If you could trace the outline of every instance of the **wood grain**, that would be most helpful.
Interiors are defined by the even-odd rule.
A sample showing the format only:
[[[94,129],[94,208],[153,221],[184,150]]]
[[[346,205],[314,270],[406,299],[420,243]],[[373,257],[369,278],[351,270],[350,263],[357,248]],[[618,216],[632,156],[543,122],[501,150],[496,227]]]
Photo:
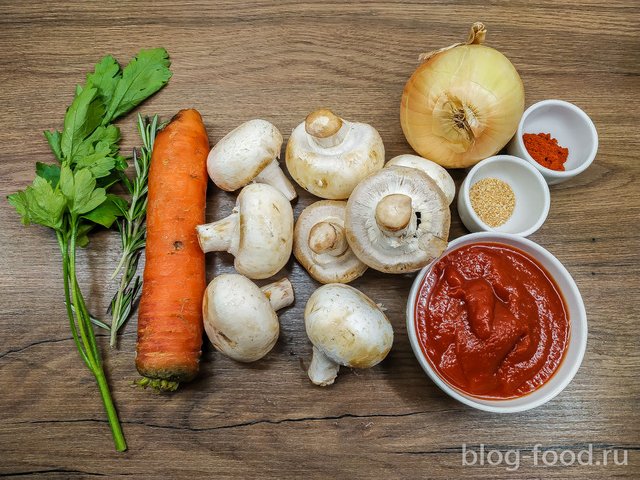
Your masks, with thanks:
[[[549,220],[531,239],[548,248],[566,265],[582,291],[589,318],[589,342],[584,362],[574,381],[556,400],[527,413],[503,416],[474,411],[445,396],[422,372],[410,350],[404,323],[404,307],[413,276],[385,276],[370,272],[353,284],[386,306],[397,336],[389,358],[373,370],[358,372],[343,371],[333,388],[313,388],[303,371],[311,356],[302,318],[305,301],[317,286],[294,260],[284,270],[295,285],[296,303],[281,314],[282,336],[275,349],[259,364],[239,365],[207,349],[200,378],[175,395],[161,396],[134,389],[135,321],[127,327],[117,351],[107,351],[107,337],[100,338],[111,383],[129,445],[127,453],[115,454],[95,385],[75,351],[65,318],[55,237],[40,227],[23,228],[7,202],[0,202],[1,275],[0,280],[0,476],[170,478],[212,476],[219,478],[512,478],[517,474],[529,478],[640,477],[640,423],[638,414],[640,361],[638,323],[640,302],[638,220],[640,216],[639,161],[640,32],[636,23],[640,9],[635,1],[470,1],[447,4],[436,2],[242,2],[3,2],[0,20],[0,193],[3,197],[31,182],[35,161],[52,161],[41,131],[59,127],[75,85],[103,54],[110,53],[125,62],[141,47],[165,46],[172,55],[174,76],[167,88],[143,106],[142,112],[168,118],[181,108],[197,107],[205,119],[212,143],[243,121],[261,116],[275,123],[285,135],[315,107],[328,106],[347,118],[371,122],[381,133],[389,157],[410,151],[399,126],[398,109],[403,84],[416,66],[417,54],[463,39],[471,22],[482,19],[489,27],[488,42],[508,56],[524,78],[527,105],[544,98],[561,98],[578,104],[593,118],[600,136],[599,154],[591,169],[572,181],[553,188]],[[503,450],[518,448],[530,456],[535,445],[578,451],[591,442],[595,448],[628,448],[628,466],[535,467],[525,457],[518,472],[507,472],[504,466],[462,466],[461,447],[482,445]],[[93,312],[102,314],[114,287],[107,281],[120,251],[115,232],[100,232],[81,256],[80,280]],[[210,188],[207,219],[218,219],[231,209],[236,197]],[[209,255],[208,278],[233,269],[229,255]],[[124,152],[138,144],[132,116],[121,122]],[[451,238],[466,234],[454,210]],[[303,193],[295,205],[296,215],[313,199]],[[465,172],[455,171],[458,185]]]

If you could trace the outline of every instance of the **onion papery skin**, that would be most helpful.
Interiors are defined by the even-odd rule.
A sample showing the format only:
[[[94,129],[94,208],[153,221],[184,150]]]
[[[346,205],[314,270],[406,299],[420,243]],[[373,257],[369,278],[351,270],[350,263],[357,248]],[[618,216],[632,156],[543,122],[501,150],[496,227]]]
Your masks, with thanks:
[[[482,160],[495,154],[506,145],[515,133],[524,110],[524,88],[521,78],[512,63],[499,51],[483,45],[472,44],[458,46],[436,54],[418,67],[406,84],[402,96],[400,118],[403,131],[408,142],[417,153],[447,168],[462,168],[471,166]],[[470,113],[472,135],[466,135],[463,128],[456,127],[454,113],[466,110]]]

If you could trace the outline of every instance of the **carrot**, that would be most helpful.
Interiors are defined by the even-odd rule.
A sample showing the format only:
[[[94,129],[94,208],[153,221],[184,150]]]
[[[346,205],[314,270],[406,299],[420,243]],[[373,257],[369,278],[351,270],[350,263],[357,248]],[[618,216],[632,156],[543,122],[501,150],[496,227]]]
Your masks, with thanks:
[[[165,390],[176,390],[178,383],[193,379],[197,373],[201,352],[203,328],[202,301],[206,283],[204,254],[199,246],[195,226],[204,223],[207,181],[206,162],[209,149],[208,137],[200,114],[194,109],[180,111],[156,137],[152,154],[148,183],[146,258],[138,319],[138,337],[136,363],[137,370],[144,377],[139,384]]]

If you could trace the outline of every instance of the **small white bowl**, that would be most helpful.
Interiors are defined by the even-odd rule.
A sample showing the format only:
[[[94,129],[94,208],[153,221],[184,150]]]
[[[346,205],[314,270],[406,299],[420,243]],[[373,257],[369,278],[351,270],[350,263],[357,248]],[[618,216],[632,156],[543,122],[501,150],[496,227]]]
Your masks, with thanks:
[[[443,256],[460,247],[474,243],[501,243],[515,247],[531,256],[544,267],[556,282],[565,300],[569,315],[570,335],[564,359],[552,377],[538,389],[524,396],[506,400],[480,398],[464,393],[441,378],[428,361],[419,344],[415,322],[415,312],[416,302],[423,279],[436,260],[419,272],[410,291],[406,312],[408,334],[413,351],[422,368],[433,381],[446,393],[457,400],[476,409],[498,413],[512,413],[524,411],[540,406],[557,396],[572,380],[580,367],[586,348],[588,330],[586,312],[581,295],[572,277],[563,265],[547,250],[528,239],[513,235],[484,232],[464,236],[450,242]]]
[[[487,231],[513,234],[527,237],[539,229],[547,218],[550,206],[550,195],[548,186],[541,173],[525,160],[509,155],[498,155],[486,159],[475,165],[469,172],[459,189],[457,205],[459,215],[466,228],[472,232]],[[513,214],[503,225],[493,228],[482,221],[472,207],[469,192],[471,187],[480,180],[488,177],[502,180],[509,184],[514,193],[516,202]]]
[[[598,135],[593,123],[586,113],[578,107],[566,101],[552,99],[539,102],[532,105],[525,111],[519,123],[517,133],[507,146],[507,150],[509,154],[525,159],[539,170],[549,185],[557,184],[569,180],[587,169],[595,158],[598,148]],[[568,149],[568,157],[565,163],[565,171],[555,171],[541,165],[529,155],[522,138],[524,133],[548,133],[557,140],[559,145]]]

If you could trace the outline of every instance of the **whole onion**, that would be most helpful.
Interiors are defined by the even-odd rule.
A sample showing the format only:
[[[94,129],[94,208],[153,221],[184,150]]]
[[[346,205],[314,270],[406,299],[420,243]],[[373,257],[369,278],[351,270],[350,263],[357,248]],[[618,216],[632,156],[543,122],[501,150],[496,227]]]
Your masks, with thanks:
[[[403,131],[408,142],[420,155],[448,168],[468,167],[496,153],[503,148],[515,133],[524,109],[524,89],[521,78],[512,63],[498,50],[482,45],[487,31],[481,22],[473,23],[468,40],[421,56],[422,63],[409,79],[403,91],[400,116]]]

